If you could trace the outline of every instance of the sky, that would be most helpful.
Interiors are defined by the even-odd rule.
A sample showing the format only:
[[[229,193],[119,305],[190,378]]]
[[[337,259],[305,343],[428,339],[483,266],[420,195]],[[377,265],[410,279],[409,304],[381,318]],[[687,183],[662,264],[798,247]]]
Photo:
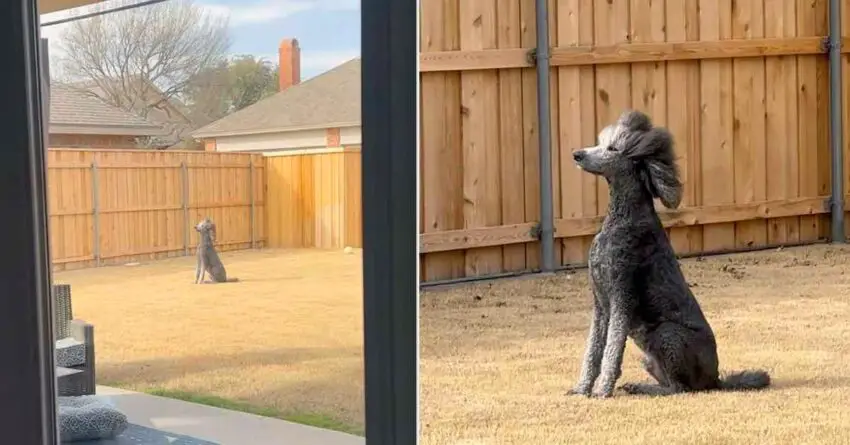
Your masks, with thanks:
[[[212,14],[228,14],[232,43],[230,54],[251,54],[278,63],[277,51],[280,41],[285,38],[297,38],[301,49],[302,64],[301,69],[302,81],[311,78],[344,62],[360,55],[360,0],[194,0]],[[71,12],[65,11],[41,15],[42,23],[64,18],[72,14],[84,14],[97,9],[104,9],[138,1],[129,0],[108,0],[96,6],[77,8]],[[60,37],[63,25],[42,27],[42,36],[51,39],[51,53],[57,51],[55,43]]]

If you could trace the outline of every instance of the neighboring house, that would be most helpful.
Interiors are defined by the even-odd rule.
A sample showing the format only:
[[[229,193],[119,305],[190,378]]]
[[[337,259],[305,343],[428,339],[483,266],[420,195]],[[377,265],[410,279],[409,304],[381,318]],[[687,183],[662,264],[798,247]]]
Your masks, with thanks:
[[[73,87],[52,81],[49,93],[49,135],[48,146],[58,148],[107,148],[134,149],[139,147],[137,141],[142,138],[161,136],[164,132],[162,127],[126,111],[114,107],[95,97],[80,91]]]
[[[194,138],[202,140],[206,151],[238,152],[249,151],[271,156],[293,150],[359,148],[361,144],[361,93],[360,89],[361,63],[358,57],[300,84],[300,50],[296,39],[284,39],[280,46],[280,79],[279,92],[201,128],[191,133]]]
[[[176,98],[168,97],[154,84],[146,80],[136,79],[132,89],[141,95],[132,105],[132,109],[137,115],[142,116],[147,120],[161,126],[164,130],[164,134],[160,137],[152,138],[147,141],[148,147],[159,149],[199,150],[203,147],[196,141],[192,139],[191,134],[195,127],[192,121],[188,116],[188,111]],[[79,83],[77,87],[84,92],[98,97],[109,103],[109,94],[101,87],[91,82]]]

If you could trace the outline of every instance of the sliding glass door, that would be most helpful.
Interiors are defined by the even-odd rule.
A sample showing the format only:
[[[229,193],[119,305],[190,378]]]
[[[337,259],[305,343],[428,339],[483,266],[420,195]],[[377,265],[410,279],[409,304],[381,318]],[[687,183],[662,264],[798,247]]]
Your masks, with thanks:
[[[32,0],[11,0],[5,3],[0,19],[0,51],[4,66],[4,80],[0,85],[3,103],[0,107],[0,120],[3,130],[3,141],[0,150],[0,208],[4,215],[0,220],[0,242],[3,246],[0,266],[0,350],[4,351],[0,374],[0,399],[4,405],[0,423],[0,442],[35,445],[56,443],[55,393],[50,300],[48,291],[50,282],[45,195],[45,125],[42,98],[43,93],[36,2]]]

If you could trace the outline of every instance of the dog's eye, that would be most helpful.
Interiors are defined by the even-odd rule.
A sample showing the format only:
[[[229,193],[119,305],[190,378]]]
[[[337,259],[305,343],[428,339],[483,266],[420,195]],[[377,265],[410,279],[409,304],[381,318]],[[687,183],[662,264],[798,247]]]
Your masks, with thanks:
[[[617,151],[616,147],[612,145],[610,145],[606,147],[607,152],[608,151]]]

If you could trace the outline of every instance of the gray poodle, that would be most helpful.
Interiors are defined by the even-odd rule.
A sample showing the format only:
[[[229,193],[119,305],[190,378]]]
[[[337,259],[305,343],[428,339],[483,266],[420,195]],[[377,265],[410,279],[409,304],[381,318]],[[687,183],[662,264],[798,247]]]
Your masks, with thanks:
[[[667,395],[685,392],[713,390],[748,390],[766,388],[770,383],[769,373],[759,370],[747,370],[720,377],[718,369],[718,359],[714,334],[682,273],[670,242],[653,205],[653,199],[657,197],[666,208],[675,209],[680,204],[682,191],[675,162],[672,137],[665,129],[653,126],[648,116],[638,111],[626,111],[616,123],[603,129],[598,137],[598,145],[575,151],[573,156],[577,166],[587,172],[604,177],[610,187],[610,205],[601,229],[592,242],[589,255],[589,276],[594,299],[593,316],[579,381],[569,393],[589,396],[599,376],[596,396],[609,398],[620,375],[626,339],[630,336],[644,354],[643,366],[658,383],[629,383],[620,387],[629,394]]]
[[[239,278],[228,278],[226,270],[217,253],[214,246],[216,238],[216,226],[209,217],[196,224],[195,229],[199,234],[199,242],[197,248],[197,259],[195,281],[196,284],[204,283],[205,274],[209,274],[212,283],[237,282]]]

